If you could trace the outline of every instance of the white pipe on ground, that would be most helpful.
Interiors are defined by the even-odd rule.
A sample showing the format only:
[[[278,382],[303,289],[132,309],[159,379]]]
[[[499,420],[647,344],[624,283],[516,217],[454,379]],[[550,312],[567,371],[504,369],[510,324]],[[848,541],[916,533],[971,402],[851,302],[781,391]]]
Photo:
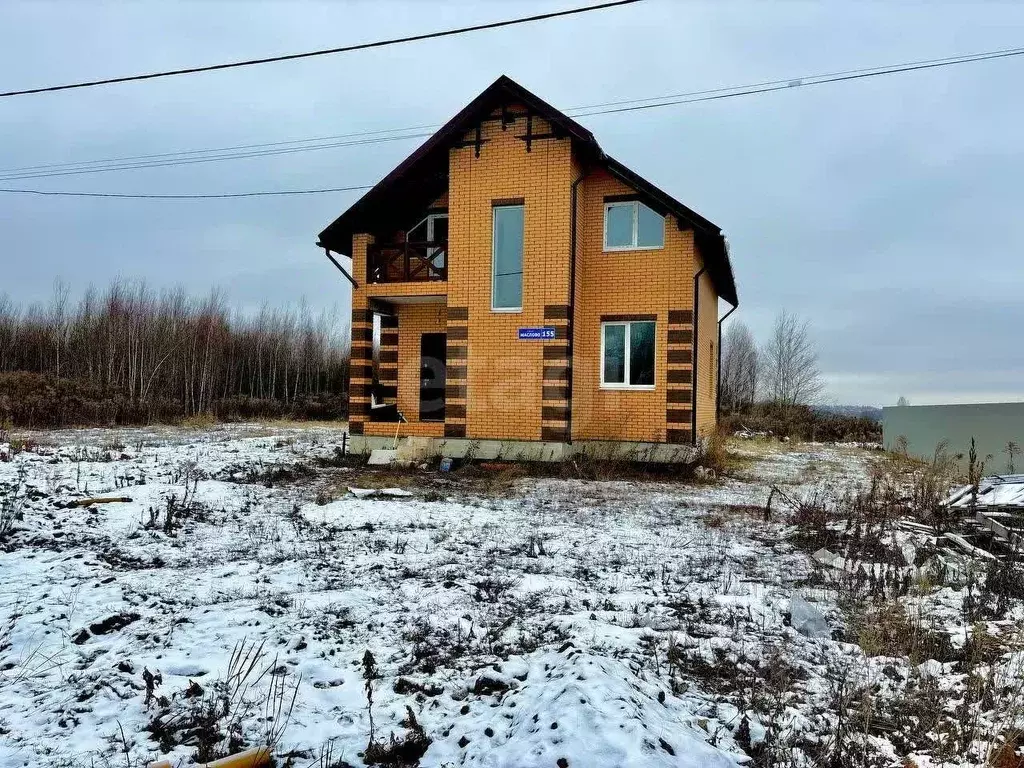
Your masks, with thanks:
[[[271,754],[270,747],[262,746],[246,750],[240,753],[205,764],[199,768],[265,768],[269,763]],[[162,760],[149,763],[148,768],[174,768],[169,760]]]

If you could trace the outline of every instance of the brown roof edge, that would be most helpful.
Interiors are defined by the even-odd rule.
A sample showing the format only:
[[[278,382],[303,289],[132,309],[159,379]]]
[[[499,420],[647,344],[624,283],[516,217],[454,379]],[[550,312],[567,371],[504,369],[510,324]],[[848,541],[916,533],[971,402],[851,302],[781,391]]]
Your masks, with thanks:
[[[596,141],[591,132],[505,75],[502,75],[461,110],[325,229],[319,234],[318,245],[342,252],[350,251],[354,225],[362,212],[368,208],[394,184],[399,181],[433,152],[443,149],[447,152],[447,143],[455,139],[462,128],[466,125],[499,94],[504,94],[521,101],[544,118],[557,123],[574,138],[597,147]]]
[[[696,228],[694,232],[696,246],[702,257],[705,265],[719,296],[732,306],[737,307],[739,302],[730,260],[727,241],[720,231],[716,233],[707,232]]]
[[[499,96],[520,101],[539,116],[564,130],[570,137],[588,150],[597,163],[605,167],[609,172],[693,229],[698,239],[698,244],[720,297],[735,307],[739,303],[725,239],[719,227],[603,152],[590,131],[507,76],[502,75],[448,121],[394,169],[321,232],[317,245],[351,256],[352,238],[360,229],[361,223],[376,203],[383,200],[387,192],[413,170],[443,150],[447,159],[447,148],[483,109],[493,109]]]

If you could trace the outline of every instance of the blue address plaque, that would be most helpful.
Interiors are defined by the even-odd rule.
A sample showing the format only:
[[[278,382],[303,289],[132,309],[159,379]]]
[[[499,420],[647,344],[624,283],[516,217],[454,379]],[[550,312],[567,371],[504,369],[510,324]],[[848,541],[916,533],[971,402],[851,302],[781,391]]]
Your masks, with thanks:
[[[553,327],[520,327],[518,330],[518,340],[554,340],[556,337],[556,329]]]

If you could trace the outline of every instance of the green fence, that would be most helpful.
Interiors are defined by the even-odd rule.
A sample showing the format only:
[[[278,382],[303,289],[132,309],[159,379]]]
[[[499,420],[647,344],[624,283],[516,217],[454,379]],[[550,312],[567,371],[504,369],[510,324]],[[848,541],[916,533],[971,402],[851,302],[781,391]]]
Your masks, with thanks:
[[[1006,448],[1011,441],[1024,448],[1024,402],[1006,403],[887,407],[883,409],[883,443],[888,450],[894,448],[901,436],[906,439],[909,453],[925,459],[931,458],[940,442],[945,441],[951,454],[962,454],[961,467],[966,467],[967,455],[972,437],[975,439],[979,458],[986,459],[986,474],[998,474],[1008,472],[1011,458]],[[1024,456],[1017,455],[1012,458],[1014,472],[1024,473]]]

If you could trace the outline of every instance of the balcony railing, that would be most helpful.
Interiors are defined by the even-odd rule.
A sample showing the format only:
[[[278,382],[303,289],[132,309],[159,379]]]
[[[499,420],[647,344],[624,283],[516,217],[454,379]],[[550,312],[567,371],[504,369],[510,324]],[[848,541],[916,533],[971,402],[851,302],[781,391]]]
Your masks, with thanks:
[[[428,242],[409,242],[398,244],[374,244],[369,246],[367,254],[367,267],[368,281],[374,283],[447,281],[447,240]]]

